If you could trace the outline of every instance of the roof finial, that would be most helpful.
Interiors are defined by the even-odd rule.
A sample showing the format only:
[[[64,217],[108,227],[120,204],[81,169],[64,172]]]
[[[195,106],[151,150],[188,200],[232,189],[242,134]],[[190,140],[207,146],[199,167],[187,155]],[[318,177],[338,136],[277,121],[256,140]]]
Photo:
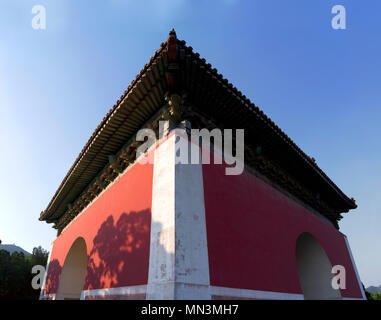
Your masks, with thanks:
[[[172,28],[172,29],[169,33],[169,35],[172,35],[176,37],[176,33],[174,28]]]
[[[175,30],[174,31],[174,27],[170,32],[168,36],[167,43],[168,56],[170,63],[172,60],[172,62],[177,60],[177,38]]]

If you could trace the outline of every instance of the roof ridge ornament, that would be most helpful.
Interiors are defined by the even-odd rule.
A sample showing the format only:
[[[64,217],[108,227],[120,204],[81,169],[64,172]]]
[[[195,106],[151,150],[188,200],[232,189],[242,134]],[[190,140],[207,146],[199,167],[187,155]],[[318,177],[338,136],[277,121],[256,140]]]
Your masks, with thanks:
[[[174,29],[172,29],[169,34],[168,37],[167,42],[168,60],[170,62],[176,62],[178,57],[177,38],[176,33]]]
[[[174,28],[171,28],[173,29],[169,32],[169,36],[171,36],[171,35],[175,37],[176,38],[177,38],[176,33]]]
[[[179,56],[178,43],[176,33],[174,29],[172,29],[169,34],[168,36],[167,43],[167,50],[168,64],[166,73],[166,77],[169,89],[169,91],[173,92],[177,91],[177,90],[179,86],[178,82],[179,62],[178,64]]]

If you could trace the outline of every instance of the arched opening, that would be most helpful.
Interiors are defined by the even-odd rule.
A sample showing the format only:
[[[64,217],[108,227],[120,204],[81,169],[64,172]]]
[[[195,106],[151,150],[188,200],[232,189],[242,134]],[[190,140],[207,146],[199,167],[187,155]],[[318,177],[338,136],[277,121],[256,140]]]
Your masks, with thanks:
[[[341,299],[341,295],[340,290],[335,290],[331,284],[334,274],[332,274],[332,266],[324,250],[317,240],[310,233],[303,233],[297,238],[296,249],[296,260],[300,283],[304,296],[305,300]]]
[[[66,257],[62,270],[58,289],[56,297],[57,300],[75,300],[80,299],[84,284],[85,280],[87,265],[87,249],[86,244],[84,239],[80,237],[81,238],[77,238],[71,247]]]

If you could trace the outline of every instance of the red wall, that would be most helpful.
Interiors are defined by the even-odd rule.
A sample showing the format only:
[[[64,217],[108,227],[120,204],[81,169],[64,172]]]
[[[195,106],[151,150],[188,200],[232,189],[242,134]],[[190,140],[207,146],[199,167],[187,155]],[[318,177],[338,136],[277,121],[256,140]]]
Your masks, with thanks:
[[[152,191],[153,165],[149,164],[144,165],[136,164],[128,171],[83,212],[54,242],[48,272],[45,293],[55,293],[58,288],[60,274],[67,254],[74,241],[80,236],[84,238],[87,246],[88,264],[84,290],[147,284],[148,275],[150,236]]]
[[[346,269],[347,289],[342,291],[342,297],[356,297],[361,298],[361,294],[345,241],[343,234],[305,209],[305,208],[253,175],[246,172],[238,176],[226,176],[224,165],[203,165],[204,188],[207,234],[211,285],[269,291],[295,293],[302,293],[297,272],[296,259],[296,241],[301,232],[309,232],[314,236],[325,250],[330,260],[332,265],[343,265]]]
[[[238,176],[226,176],[224,165],[203,165],[203,171],[207,234],[211,285],[269,291],[295,293],[302,293],[298,277],[295,252],[296,240],[302,232],[310,232],[321,244],[333,265],[340,264],[346,267],[347,289],[342,291],[342,297],[362,297],[346,246],[343,234],[305,209],[296,202],[254,176],[246,172]],[[153,165],[148,164],[144,165],[136,164],[108,189],[71,224],[54,242],[49,266],[45,293],[57,293],[60,274],[67,254],[74,241],[80,236],[84,238],[87,244],[88,264],[84,290],[147,284],[149,260]]]

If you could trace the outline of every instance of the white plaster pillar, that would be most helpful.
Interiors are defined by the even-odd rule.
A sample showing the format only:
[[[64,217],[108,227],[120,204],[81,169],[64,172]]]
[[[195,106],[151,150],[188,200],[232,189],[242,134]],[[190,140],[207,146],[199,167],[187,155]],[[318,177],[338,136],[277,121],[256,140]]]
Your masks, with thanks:
[[[202,164],[190,164],[190,146],[184,129],[174,129],[167,138],[162,139],[155,151],[154,160],[153,195],[152,204],[151,239],[147,299],[210,299],[209,284],[210,286],[206,230],[202,169]]]

